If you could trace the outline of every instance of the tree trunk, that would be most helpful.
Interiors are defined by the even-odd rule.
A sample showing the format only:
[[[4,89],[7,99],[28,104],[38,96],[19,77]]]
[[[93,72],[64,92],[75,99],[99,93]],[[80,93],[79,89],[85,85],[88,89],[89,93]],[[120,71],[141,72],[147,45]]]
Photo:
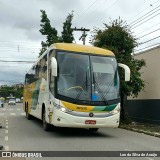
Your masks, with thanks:
[[[127,95],[123,94],[121,94],[121,110],[120,119],[120,123],[130,124],[131,122],[131,120],[128,113],[128,106],[127,99]]]

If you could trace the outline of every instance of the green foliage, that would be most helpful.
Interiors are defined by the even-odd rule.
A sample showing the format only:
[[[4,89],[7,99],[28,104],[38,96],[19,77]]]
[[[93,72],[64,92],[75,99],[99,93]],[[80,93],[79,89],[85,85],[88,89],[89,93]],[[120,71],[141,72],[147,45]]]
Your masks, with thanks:
[[[0,97],[6,97],[4,98],[9,97],[12,95],[14,97],[19,98],[23,97],[23,87],[13,86],[2,86],[0,89]]]
[[[68,15],[65,22],[63,24],[62,38],[62,42],[71,43],[72,43],[74,39],[73,34],[73,29],[71,28],[72,24],[73,14],[73,10],[71,14],[68,14]]]
[[[141,75],[140,70],[142,66],[145,66],[145,62],[144,60],[140,60],[134,59],[134,58],[131,53],[133,53],[133,50],[137,45],[136,39],[133,37],[132,33],[129,28],[129,26],[125,24],[122,20],[118,19],[111,22],[110,25],[104,24],[105,26],[104,30],[96,29],[94,29],[92,37],[92,45],[97,46],[102,48],[106,48],[114,52],[117,59],[118,63],[123,63],[130,67],[131,73],[131,78],[130,82],[125,82],[124,79],[124,75],[123,70],[119,69],[121,84],[121,94],[124,94],[128,96],[138,96],[138,94],[144,87],[144,82],[141,78]]]
[[[129,82],[125,82],[124,79],[124,70],[120,68],[119,67],[119,71],[121,86],[120,84],[121,104],[121,115],[120,117],[121,121],[119,122],[128,124],[132,122],[131,121],[128,114],[127,103],[127,96],[134,96],[136,97],[140,91],[144,89],[145,84],[141,77],[140,69],[144,66],[145,66],[145,62],[144,60],[140,60],[134,59],[134,58],[131,53],[133,53],[135,47],[138,45],[135,38],[133,37],[132,33],[129,28],[129,26],[125,24],[122,20],[118,19],[117,20],[111,21],[110,25],[104,24],[105,26],[106,27],[102,30],[98,29],[94,29],[92,37],[92,44],[99,47],[108,49],[114,52],[115,55],[118,62],[118,63],[122,63],[128,65],[131,71],[131,78]]]
[[[41,29],[39,30],[42,35],[46,35],[46,42],[41,41],[43,42],[41,42],[42,48],[40,52],[40,56],[47,48],[48,47],[52,44],[58,41],[58,38],[57,33],[58,33],[56,29],[55,28],[51,26],[50,21],[47,16],[46,12],[44,10],[40,10],[41,14],[42,14],[41,17],[41,25],[40,23]]]
[[[62,36],[58,36],[58,32],[55,28],[51,26],[50,21],[47,16],[46,12],[44,10],[40,10],[41,14],[42,14],[41,17],[41,25],[40,23],[41,29],[39,30],[42,35],[46,35],[46,42],[42,41],[41,43],[42,47],[40,51],[39,55],[43,54],[43,53],[50,45],[54,43],[61,42],[72,43],[73,39],[74,39],[73,35],[73,31],[71,27],[72,23],[73,15],[73,10],[71,14],[68,14],[68,15],[65,22],[63,23],[63,27]]]
[[[23,97],[23,87],[18,87],[15,91],[14,95],[16,98],[20,98]]]

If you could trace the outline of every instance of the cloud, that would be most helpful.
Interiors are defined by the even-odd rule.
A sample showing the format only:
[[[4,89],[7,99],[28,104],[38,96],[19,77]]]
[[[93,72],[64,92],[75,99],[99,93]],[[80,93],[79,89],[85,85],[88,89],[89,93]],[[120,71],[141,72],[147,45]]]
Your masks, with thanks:
[[[0,3],[0,26],[1,28],[5,28],[7,27],[12,33],[17,35],[16,38],[22,37],[26,39],[35,40],[42,40],[46,37],[44,35],[43,37],[39,31],[40,27],[41,13],[40,11],[41,9],[46,11],[47,15],[51,22],[51,25],[57,29],[60,36],[62,30],[63,24],[68,14],[69,13],[77,7],[77,5],[80,6],[80,1],[76,1],[76,2],[72,0],[67,1],[51,0],[46,1],[42,0],[28,0],[24,2],[25,1],[18,0],[14,0],[14,4],[12,0],[1,0]],[[7,30],[4,30],[5,37],[7,37],[11,36]]]
[[[79,28],[83,27],[91,30],[95,27],[103,28],[104,27],[103,23],[110,23],[110,18],[113,20],[119,17],[124,20],[129,20],[142,10],[149,6],[150,2],[145,0],[140,1],[136,0],[134,1],[122,0],[124,1],[116,0],[113,1],[105,0],[96,1],[92,0],[0,0],[0,56],[4,59],[6,59],[2,57],[9,56],[12,60],[16,60],[20,56],[25,60],[28,58],[37,58],[41,41],[47,38],[39,33],[40,26],[41,14],[40,10],[45,10],[50,21],[52,26],[58,30],[58,34],[61,35],[63,24],[68,14],[73,10],[74,12],[73,23],[73,27],[77,27]],[[8,80],[12,79],[16,81],[23,79],[26,70],[30,66],[23,67],[20,64],[19,67],[6,67],[0,63],[1,68],[0,73],[0,79]],[[158,16],[157,19],[150,21],[146,23],[140,27],[136,28],[135,34],[137,30],[142,31],[147,27],[149,28],[151,24],[153,25],[158,22]],[[74,32],[77,43],[83,43],[78,41],[79,37],[83,34],[80,32]],[[152,34],[141,40],[147,40],[152,37],[157,35]],[[153,6],[155,7],[159,5],[157,0],[157,4],[154,2]],[[90,34],[88,31],[87,41],[89,40]],[[149,11],[150,7],[146,12]],[[19,53],[18,50],[18,45],[19,47]]]
[[[0,70],[0,76],[1,74],[0,83],[2,83],[6,82],[8,84],[23,83],[24,81],[25,74],[21,69],[21,72],[16,66],[17,69],[14,68],[14,69],[9,68],[8,70]]]

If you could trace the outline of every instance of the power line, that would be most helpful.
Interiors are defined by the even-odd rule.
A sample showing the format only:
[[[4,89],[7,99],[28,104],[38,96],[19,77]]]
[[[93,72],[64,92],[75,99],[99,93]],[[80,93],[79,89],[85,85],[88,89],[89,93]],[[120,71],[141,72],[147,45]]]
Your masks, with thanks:
[[[78,19],[78,23],[80,23],[80,21],[83,21],[81,20],[79,21],[79,19],[81,19],[83,15],[85,15],[87,13],[89,15],[94,12],[93,11],[95,11],[95,8],[97,9],[97,8],[99,8],[101,4],[101,5],[107,2],[108,0],[105,0],[104,1],[102,0],[100,2],[98,1],[99,3],[96,5],[93,10],[91,10],[91,12],[87,11],[92,8],[92,7],[95,4],[96,1],[93,2],[87,9],[85,9],[85,12],[81,12],[80,16],[77,17],[76,19]],[[100,3],[100,2],[103,2],[103,3]],[[89,14],[88,13],[89,13]]]
[[[159,24],[160,24],[160,23],[155,24],[157,25],[154,25],[149,28],[148,28],[145,30],[137,34],[138,35],[139,35],[146,31],[147,30],[149,30],[154,27],[158,25]]]
[[[0,60],[0,62],[9,62],[22,63],[34,63],[36,61],[12,61],[4,60]]]
[[[159,5],[150,11],[146,13],[140,17],[129,24],[130,26],[132,24],[131,28],[134,29],[138,27],[148,21],[152,19],[153,18],[154,18],[160,14],[160,13],[156,14],[160,9],[159,10],[160,5]],[[154,3],[154,4],[158,2],[159,0]],[[146,19],[148,20],[145,20]]]
[[[0,46],[4,47],[2,46],[11,47],[15,47],[19,46],[23,48],[35,48],[36,49],[40,47],[40,46],[31,45],[27,45],[17,44],[11,44],[9,45],[5,43],[0,43]]]
[[[93,17],[94,19],[94,20],[99,19],[99,16],[100,15],[95,15],[94,17],[91,16],[94,11],[95,14],[95,10],[98,8],[101,8],[99,6],[109,1],[110,0],[107,0],[103,1],[103,3],[99,3],[98,7],[97,5],[96,7],[97,8],[95,8],[90,12],[89,12],[87,16],[90,17],[90,20],[92,20]],[[106,5],[108,6],[104,8],[102,9],[101,10],[101,11],[106,10],[108,10],[115,5],[118,1],[119,0],[115,0],[110,6]],[[79,19],[78,20],[79,22],[77,24],[81,24],[79,23],[83,20],[81,20],[79,21]],[[83,21],[86,19],[87,18],[84,18]],[[100,18],[101,19],[102,19],[102,15]],[[86,25],[89,23],[85,23]],[[91,17],[92,17],[92,18],[91,18]]]
[[[149,7],[148,7],[143,10],[139,12],[134,16],[128,20],[126,21],[131,21],[133,19],[138,16],[146,10],[152,6],[150,4]],[[157,3],[159,1],[160,1],[160,0],[157,1],[154,3],[153,4]],[[145,0],[147,1],[149,0]],[[145,3],[145,2],[144,1],[144,3]]]
[[[0,82],[7,83],[5,82],[9,83],[24,83],[24,81],[22,82],[22,79],[18,81],[17,79],[17,81],[11,80],[5,80],[1,79]]]
[[[158,46],[159,44],[160,46],[160,43],[156,43],[156,44],[145,47],[134,51],[137,52],[138,52],[142,50],[149,49],[147,48],[151,49],[151,46],[153,48]],[[136,54],[136,53],[135,52],[135,54]]]
[[[147,43],[160,37],[160,36],[158,36],[156,37],[151,39],[144,42],[139,43],[139,45],[141,45]]]
[[[0,44],[0,48],[14,49],[20,48],[18,49],[21,50],[38,50],[36,51],[40,50],[40,47],[36,47],[24,46],[17,44],[19,45],[11,45],[9,46],[5,44]]]
[[[145,14],[129,24],[130,25],[134,26],[136,24],[141,21],[142,18],[145,17],[144,19],[147,18],[148,16],[152,15],[153,13],[151,13],[153,11],[160,7],[160,5],[154,8],[155,8]],[[160,10],[159,9],[156,11],[154,13]],[[151,13],[150,15],[147,14]],[[147,16],[146,18],[145,16]],[[137,22],[137,21],[139,21]],[[147,15],[148,15],[148,16]]]
[[[110,9],[119,1],[117,0],[115,0],[112,4],[102,9],[101,11],[106,10],[108,11]],[[94,18],[94,20],[99,19],[101,19],[102,22],[104,20],[104,16],[103,15],[103,19],[101,15],[99,16],[98,14],[97,16],[92,18]],[[107,2],[108,2],[108,1],[107,0]],[[94,9],[94,11],[95,11],[95,10]],[[90,12],[90,14],[91,14],[91,13]],[[100,16],[101,16],[101,17],[100,18]]]
[[[153,18],[154,18],[160,14],[160,13],[157,14],[151,17],[145,21],[134,27],[131,29],[134,29],[138,27],[148,21],[152,19]]]
[[[21,41],[13,41],[15,40],[11,41],[6,41],[0,40],[0,44],[4,43],[10,45],[18,45],[16,44],[22,45],[35,46],[39,46],[40,44],[39,45],[37,41],[35,44],[35,42]]]
[[[28,53],[28,51],[33,52],[39,52],[37,51],[41,49],[39,48],[35,49],[37,48],[26,48],[19,46],[20,47],[15,46],[11,47],[5,46],[0,46],[0,50],[5,50],[18,51],[18,49],[20,53],[21,52],[27,51]]]
[[[144,37],[155,32],[160,30],[160,28],[157,29],[146,34],[141,36],[142,37],[137,38],[139,39]]]
[[[39,53],[39,52],[41,48],[39,45],[35,45],[32,43],[29,44],[25,43],[24,44],[20,42],[21,43],[14,42],[0,41],[1,42],[0,45],[0,50],[8,51],[12,51],[14,50],[18,52],[22,52],[21,53],[26,51],[26,52],[30,51],[31,52],[35,52]]]
[[[0,67],[2,67],[7,68],[5,67],[9,68],[7,67],[13,67],[11,68],[16,67],[21,67],[18,65],[14,66],[16,65],[12,66],[14,65],[6,66],[0,65]]]
[[[18,55],[18,59],[20,60],[22,59],[29,60],[38,60],[34,58],[19,57]],[[0,57],[1,58],[3,58],[3,60],[6,59],[10,59],[14,57],[12,56],[8,57]]]
[[[83,10],[78,18],[79,20],[80,16],[84,15],[84,13],[85,13],[95,4],[97,0],[94,1],[94,2],[90,4],[87,8]]]

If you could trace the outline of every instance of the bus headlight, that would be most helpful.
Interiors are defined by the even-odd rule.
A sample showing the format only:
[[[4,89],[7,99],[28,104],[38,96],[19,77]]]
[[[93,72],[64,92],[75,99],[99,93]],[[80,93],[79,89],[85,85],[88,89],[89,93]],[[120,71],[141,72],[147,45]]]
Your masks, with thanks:
[[[55,103],[54,104],[55,108],[61,111],[66,113],[71,112],[73,111],[69,109]]]
[[[66,112],[66,109],[63,107],[61,107],[61,111],[64,112]]]
[[[119,113],[120,111],[120,105],[118,104],[116,108],[112,111],[110,113],[114,115]]]
[[[61,110],[60,108],[61,111],[66,113],[71,112],[73,111],[69,109],[61,106]]]

